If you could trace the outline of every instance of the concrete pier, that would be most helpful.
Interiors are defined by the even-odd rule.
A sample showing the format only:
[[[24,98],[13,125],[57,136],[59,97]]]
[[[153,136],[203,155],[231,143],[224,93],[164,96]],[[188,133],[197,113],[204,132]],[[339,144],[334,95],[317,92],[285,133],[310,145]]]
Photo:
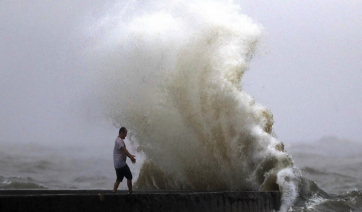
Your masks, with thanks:
[[[119,211],[126,212],[130,211],[135,212],[160,212],[164,211],[181,212],[202,212],[206,211],[219,212],[245,211],[246,212],[265,212],[278,210],[280,206],[280,192],[269,192],[235,191],[201,192],[193,191],[135,191],[133,195],[129,195],[124,191],[120,191],[116,194],[112,194],[110,190],[0,190],[0,212],[40,212],[44,211],[61,212],[106,212]]]

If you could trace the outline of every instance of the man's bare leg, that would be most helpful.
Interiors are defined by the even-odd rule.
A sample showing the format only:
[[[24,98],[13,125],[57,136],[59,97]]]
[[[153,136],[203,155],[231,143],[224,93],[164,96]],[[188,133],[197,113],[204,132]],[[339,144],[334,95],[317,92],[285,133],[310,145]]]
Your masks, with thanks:
[[[127,184],[129,191],[129,192],[127,193],[132,194],[132,180],[127,180]]]
[[[113,191],[113,193],[117,193],[116,192],[120,183],[120,181],[115,181]]]

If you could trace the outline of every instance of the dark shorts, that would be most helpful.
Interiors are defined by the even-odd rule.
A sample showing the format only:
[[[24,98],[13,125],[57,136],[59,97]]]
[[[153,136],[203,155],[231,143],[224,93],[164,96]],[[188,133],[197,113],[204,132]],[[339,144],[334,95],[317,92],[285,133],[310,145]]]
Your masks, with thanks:
[[[122,182],[122,181],[124,177],[128,180],[132,180],[132,175],[130,170],[127,164],[126,165],[120,168],[115,168],[117,177],[116,181]]]

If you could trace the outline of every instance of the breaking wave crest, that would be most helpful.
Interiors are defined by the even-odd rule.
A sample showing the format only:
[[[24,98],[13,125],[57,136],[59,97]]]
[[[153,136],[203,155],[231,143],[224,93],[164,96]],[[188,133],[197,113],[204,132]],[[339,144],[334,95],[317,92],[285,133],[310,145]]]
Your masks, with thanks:
[[[282,190],[282,210],[289,208],[295,201],[298,195],[301,176],[300,170],[295,168],[291,157],[285,152],[283,143],[276,139],[272,131],[273,119],[271,112],[263,106],[256,103],[254,99],[242,89],[241,80],[258,45],[262,32],[261,27],[250,20],[247,16],[240,14],[239,8],[233,4],[209,1],[183,3],[173,2],[153,5],[150,9],[133,16],[115,8],[93,29],[103,34],[92,51],[92,66],[99,71],[94,77],[99,84],[98,95],[105,108],[107,114],[117,126],[126,126],[129,130],[129,138],[145,156],[136,185],[139,189],[185,189],[208,190]],[[130,11],[140,5],[120,5]]]
[[[46,188],[42,183],[38,182],[33,179],[29,177],[10,177],[8,178],[0,176],[0,187],[1,191],[3,189],[46,189]]]

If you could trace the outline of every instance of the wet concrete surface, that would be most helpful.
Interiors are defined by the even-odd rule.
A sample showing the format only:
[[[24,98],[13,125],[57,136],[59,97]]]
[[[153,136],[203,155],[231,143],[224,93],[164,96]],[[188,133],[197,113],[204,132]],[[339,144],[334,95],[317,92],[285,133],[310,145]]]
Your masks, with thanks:
[[[18,212],[32,211],[36,212],[47,211],[77,212],[84,211],[90,212],[95,211],[102,211],[109,212],[114,211],[151,212],[172,211],[181,212],[222,211],[228,212],[233,211],[260,212],[278,210],[280,206],[280,192],[228,191],[135,191],[131,196],[125,191],[119,191],[115,195],[109,190],[0,190],[0,211],[3,212],[11,211]]]

